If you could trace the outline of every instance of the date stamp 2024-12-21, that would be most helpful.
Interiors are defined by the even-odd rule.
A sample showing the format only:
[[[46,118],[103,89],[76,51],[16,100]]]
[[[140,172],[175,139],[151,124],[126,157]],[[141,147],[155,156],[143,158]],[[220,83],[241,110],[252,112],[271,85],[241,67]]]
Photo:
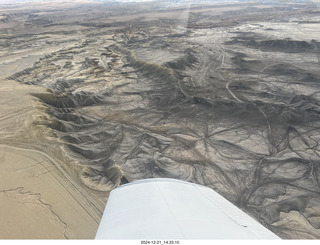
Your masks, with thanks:
[[[144,244],[149,245],[151,244],[154,245],[152,244],[157,245],[176,245],[180,244],[180,241],[178,240],[141,240],[141,243],[139,244]]]

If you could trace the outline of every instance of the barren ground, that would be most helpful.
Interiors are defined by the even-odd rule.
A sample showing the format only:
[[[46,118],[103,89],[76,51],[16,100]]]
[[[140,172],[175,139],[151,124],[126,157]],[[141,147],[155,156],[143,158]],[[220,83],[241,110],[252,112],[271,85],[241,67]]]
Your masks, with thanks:
[[[181,179],[211,187],[282,238],[289,239],[320,239],[320,217],[320,129],[320,69],[320,10],[316,4],[283,2],[264,4],[257,1],[232,3],[226,2],[186,4],[182,1],[137,3],[112,3],[93,1],[14,4],[7,1],[0,4],[0,238],[94,238],[109,192],[119,185],[139,179],[162,177]]]

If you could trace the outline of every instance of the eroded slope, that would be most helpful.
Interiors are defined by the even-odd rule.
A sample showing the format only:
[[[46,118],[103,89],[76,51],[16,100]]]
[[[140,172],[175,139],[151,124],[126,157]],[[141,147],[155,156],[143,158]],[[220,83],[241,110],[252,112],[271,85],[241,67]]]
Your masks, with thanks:
[[[28,40],[33,43],[60,35],[55,44],[48,42],[38,44],[51,49],[32,64],[18,72],[10,74],[9,78],[21,83],[47,88],[47,92],[33,93],[33,97],[45,105],[43,112],[47,115],[33,121],[35,126],[47,128],[55,143],[59,143],[61,151],[73,161],[63,166],[72,176],[104,201],[103,196],[119,185],[139,179],[161,177],[182,179],[211,187],[250,214],[282,238],[319,238],[320,195],[319,172],[319,64],[320,37],[317,30],[319,15],[303,5],[279,7],[257,5],[249,8],[243,3],[234,9],[222,11],[220,5],[216,13],[201,12],[201,8],[176,10],[175,16],[170,12],[160,20],[148,13],[143,18],[127,21],[107,22],[115,17],[109,16],[104,22],[100,19],[92,19],[82,22],[72,23],[78,31],[64,36],[59,33],[39,33]],[[56,23],[36,22],[37,25],[53,28]],[[136,9],[132,7],[136,14],[142,14],[138,4]],[[270,16],[282,16],[271,23]],[[132,19],[131,14],[121,19]],[[52,45],[63,47],[52,50]]]

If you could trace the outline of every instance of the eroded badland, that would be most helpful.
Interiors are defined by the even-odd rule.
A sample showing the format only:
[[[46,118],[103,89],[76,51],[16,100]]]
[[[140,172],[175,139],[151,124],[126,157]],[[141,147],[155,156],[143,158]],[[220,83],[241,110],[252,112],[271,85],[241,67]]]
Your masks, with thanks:
[[[315,3],[282,1],[269,2],[169,1],[157,1],[123,3],[96,1],[51,2],[13,3],[9,1],[0,2],[0,238],[94,238],[100,220],[110,191],[121,184],[144,178],[165,177],[181,179],[211,187],[282,238],[320,239],[320,93],[320,9]]]

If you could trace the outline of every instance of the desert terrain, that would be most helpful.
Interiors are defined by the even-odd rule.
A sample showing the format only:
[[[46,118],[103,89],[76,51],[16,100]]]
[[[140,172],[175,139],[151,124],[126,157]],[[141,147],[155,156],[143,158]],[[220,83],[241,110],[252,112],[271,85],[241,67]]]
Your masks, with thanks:
[[[0,239],[94,239],[110,191],[122,184],[142,179],[163,177],[185,180],[212,188],[283,239],[320,239],[320,5],[315,1],[126,1],[85,0],[81,1],[24,1],[4,0],[0,5]]]

